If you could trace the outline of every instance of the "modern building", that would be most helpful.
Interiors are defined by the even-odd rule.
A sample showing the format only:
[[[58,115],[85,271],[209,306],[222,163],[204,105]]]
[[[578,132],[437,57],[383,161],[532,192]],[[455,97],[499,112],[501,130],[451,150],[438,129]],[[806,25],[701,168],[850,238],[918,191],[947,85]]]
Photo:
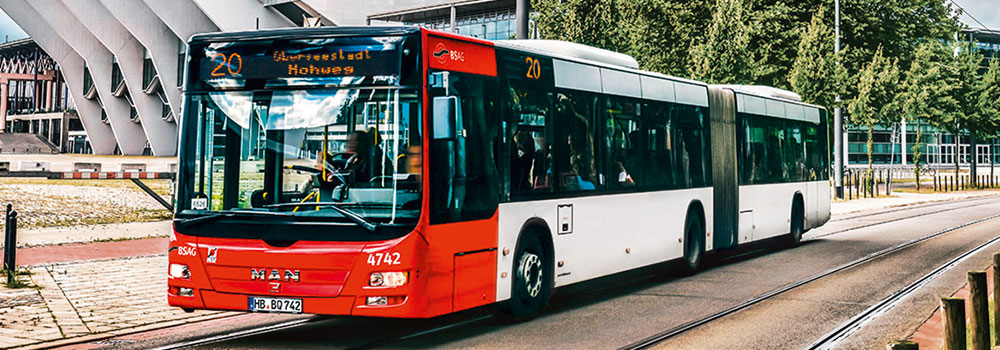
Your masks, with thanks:
[[[14,142],[15,138],[5,137],[6,141],[0,148],[0,152],[14,152],[23,147],[22,152],[45,152],[71,152],[77,149],[75,143],[78,136],[83,136],[79,150],[86,151],[86,137],[76,113],[58,64],[30,39],[23,39],[0,44],[0,96],[7,97],[0,100],[0,133],[10,134],[15,133],[30,134],[38,139],[28,143]],[[17,140],[28,140],[23,137]]]
[[[878,165],[912,165],[914,160],[913,147],[916,143],[917,126],[912,123],[901,122],[889,127],[876,127],[873,132],[872,162]],[[954,135],[925,125],[921,127],[922,146],[920,150],[922,164],[941,167],[953,167],[957,156],[961,166],[967,166],[972,163],[972,141],[967,134],[960,134],[957,149]],[[975,47],[985,58],[982,65],[983,72],[992,60],[1000,60],[1000,31],[971,28],[962,31],[958,37],[973,43]],[[848,127],[845,145],[848,165],[868,165],[867,149],[867,129],[855,127]],[[1000,163],[1000,140],[976,140],[976,163],[985,167],[991,163]],[[905,129],[905,140],[901,137]]]
[[[371,1],[346,0],[0,0],[0,6],[33,40],[59,68],[57,78],[68,87],[60,97],[75,102],[75,112],[85,135],[84,148],[98,154],[174,156],[177,148],[177,121],[181,105],[181,86],[185,41],[195,33],[306,26],[314,26],[416,23],[442,25],[441,16],[408,17],[447,9],[449,15],[461,13],[459,31],[486,38],[507,39],[517,27],[512,24],[515,0],[467,0],[463,1],[417,0]],[[15,120],[11,130],[23,131],[26,122],[31,133],[34,118],[19,117],[0,123],[4,127]],[[78,135],[73,135],[64,145],[75,151]],[[63,129],[57,136],[64,139],[75,131]],[[25,87],[18,84],[11,94],[24,93]],[[17,116],[25,110],[16,103]],[[57,104],[43,104],[47,109]],[[58,122],[63,126],[74,122]]]

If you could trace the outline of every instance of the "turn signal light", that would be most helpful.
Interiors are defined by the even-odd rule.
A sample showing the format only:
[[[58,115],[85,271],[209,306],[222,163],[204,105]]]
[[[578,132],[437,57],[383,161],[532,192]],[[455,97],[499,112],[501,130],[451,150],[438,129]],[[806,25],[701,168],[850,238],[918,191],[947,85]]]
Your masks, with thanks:
[[[370,281],[369,286],[374,287],[397,287],[405,285],[407,282],[408,276],[407,272],[375,272],[370,275]]]

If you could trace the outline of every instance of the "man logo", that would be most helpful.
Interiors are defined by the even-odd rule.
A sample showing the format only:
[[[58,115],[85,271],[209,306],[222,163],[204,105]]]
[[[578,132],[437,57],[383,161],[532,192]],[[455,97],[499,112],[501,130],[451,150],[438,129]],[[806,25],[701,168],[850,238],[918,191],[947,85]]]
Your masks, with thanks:
[[[281,283],[276,282],[272,282],[271,284],[270,282],[270,287],[269,291],[273,293],[280,293],[281,289]]]
[[[251,269],[251,280],[295,282],[299,282],[300,278],[300,270],[284,270],[284,275],[283,277],[278,269],[273,269],[269,271],[266,269]]]

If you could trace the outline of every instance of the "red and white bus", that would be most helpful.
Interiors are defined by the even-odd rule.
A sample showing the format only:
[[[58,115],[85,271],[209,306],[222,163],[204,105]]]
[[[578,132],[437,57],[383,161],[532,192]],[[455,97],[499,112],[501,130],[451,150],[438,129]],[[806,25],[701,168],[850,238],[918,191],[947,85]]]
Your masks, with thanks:
[[[181,308],[395,317],[429,317],[495,303],[522,319],[543,306],[554,288],[675,259],[684,270],[696,271],[704,253],[783,235],[796,243],[804,232],[829,220],[828,148],[825,109],[796,101],[794,94],[761,87],[715,86],[640,70],[632,57],[581,45],[555,41],[487,41],[414,27],[330,27],[195,35],[190,41],[180,144],[176,214],[169,252],[168,303]]]

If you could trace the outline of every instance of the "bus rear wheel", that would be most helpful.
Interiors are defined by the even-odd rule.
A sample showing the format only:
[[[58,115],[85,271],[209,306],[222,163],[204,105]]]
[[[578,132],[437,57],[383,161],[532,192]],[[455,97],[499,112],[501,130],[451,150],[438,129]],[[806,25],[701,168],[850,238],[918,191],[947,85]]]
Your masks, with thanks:
[[[704,232],[700,219],[697,215],[689,214],[686,220],[685,226],[683,259],[680,264],[681,274],[687,276],[695,274],[699,269],[704,253],[704,246],[703,242]]]
[[[788,239],[788,244],[793,247],[801,243],[802,237],[804,233],[804,210],[800,200],[795,200],[793,206],[790,223],[790,233]]]
[[[529,319],[534,315],[547,303],[551,293],[553,282],[551,263],[552,257],[547,253],[538,237],[534,234],[526,233],[520,238],[515,253],[512,287],[510,298],[501,309],[515,321],[520,321]]]

